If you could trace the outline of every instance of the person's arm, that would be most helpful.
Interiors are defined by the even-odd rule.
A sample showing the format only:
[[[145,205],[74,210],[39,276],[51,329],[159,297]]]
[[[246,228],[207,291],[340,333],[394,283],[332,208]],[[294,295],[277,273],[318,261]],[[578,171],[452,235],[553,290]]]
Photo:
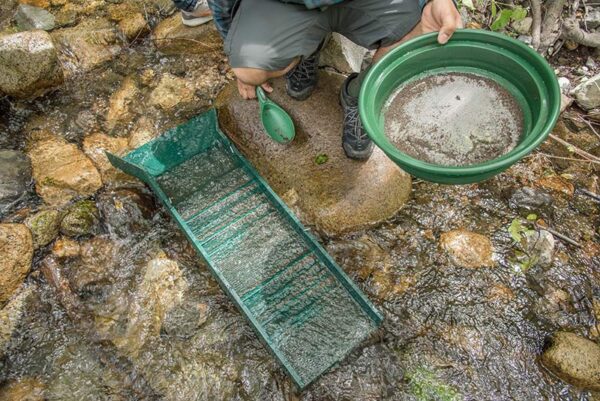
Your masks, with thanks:
[[[456,30],[463,27],[462,18],[455,4],[452,0],[429,0],[423,7],[421,22],[423,33],[435,32],[439,32],[438,37],[438,42],[441,44],[446,44]],[[420,0],[421,5],[423,0]]]

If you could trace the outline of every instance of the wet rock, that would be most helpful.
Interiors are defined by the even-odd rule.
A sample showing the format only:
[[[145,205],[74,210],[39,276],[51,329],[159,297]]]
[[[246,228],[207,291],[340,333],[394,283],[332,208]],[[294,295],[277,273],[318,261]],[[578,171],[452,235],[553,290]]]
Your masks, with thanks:
[[[19,3],[33,6],[46,9],[50,7],[50,1],[48,0],[18,0]]]
[[[148,340],[155,337],[159,336],[161,327],[168,312],[182,302],[184,293],[188,285],[176,261],[171,260],[160,255],[147,264],[143,279],[133,296],[129,311],[128,325],[124,336],[115,340],[115,344],[129,355],[135,357]]]
[[[33,238],[33,244],[35,249],[46,246],[58,236],[59,231],[63,214],[59,210],[50,209],[41,211],[31,216],[25,220],[25,225],[27,225],[31,231]]]
[[[129,42],[142,38],[147,35],[150,31],[147,21],[141,13],[135,13],[128,18],[121,20],[118,25],[119,29],[125,37]]]
[[[158,107],[166,112],[170,112],[177,108],[185,107],[188,104],[194,101],[195,95],[193,85],[189,82],[182,78],[166,73],[162,77],[157,87],[151,92],[149,100],[150,104]]]
[[[40,96],[63,82],[63,74],[54,44],[49,34],[43,31],[28,31],[0,37],[0,92],[18,98],[30,98]]]
[[[121,87],[111,95],[109,102],[109,106],[106,117],[106,128],[111,131],[120,125],[126,125],[131,121],[133,114],[131,107],[133,102],[139,99],[141,95],[135,81],[132,77],[128,77],[123,80]]]
[[[331,67],[340,72],[345,73],[360,72],[364,57],[368,50],[355,44],[350,40],[339,34],[333,33],[331,38],[325,47],[321,52],[320,57],[320,65]]]
[[[180,305],[175,307],[166,314],[162,327],[162,329],[166,334],[182,338],[189,338],[193,336],[201,325],[205,323],[208,317],[209,306],[205,303],[195,302],[185,302]]]
[[[527,187],[523,187],[516,190],[512,196],[510,200],[513,205],[517,207],[521,207],[527,209],[533,210],[547,206],[551,204],[553,200],[551,196],[544,191],[536,188]]]
[[[0,215],[7,210],[22,197],[27,192],[28,186],[32,179],[31,167],[29,159],[22,153],[18,151],[8,150],[0,150]]]
[[[536,185],[547,190],[562,193],[572,198],[575,189],[572,183],[566,179],[560,176],[554,175],[550,175],[552,176],[547,176],[540,179],[536,182]]]
[[[227,87],[218,99],[221,126],[279,195],[283,195],[294,188],[298,196],[297,208],[302,211],[303,219],[330,234],[339,234],[377,223],[394,215],[405,203],[411,192],[411,177],[402,171],[377,148],[367,162],[352,161],[346,157],[341,146],[342,112],[338,104],[338,96],[343,77],[335,74],[322,73],[317,89],[308,100],[301,102],[293,100],[286,95],[283,80],[274,81],[275,91],[269,96],[290,113],[296,125],[296,137],[290,145],[281,145],[274,142],[265,134],[260,122],[257,103],[241,100],[233,83]],[[328,162],[319,165],[314,162],[316,155],[328,155]]]
[[[33,241],[31,233],[25,225],[21,224],[0,224],[0,255],[2,255],[0,262],[0,305],[4,304],[15,292],[23,282],[31,268],[33,249]]]
[[[114,185],[135,182],[135,179],[112,166],[106,155],[105,151],[120,156],[128,152],[128,139],[124,137],[113,137],[100,133],[96,133],[86,137],[83,142],[83,151],[91,160],[101,174],[102,180],[105,185]]]
[[[160,52],[168,55],[185,54],[202,54],[219,50],[222,46],[222,40],[216,29],[212,23],[205,24],[195,27],[187,27],[183,25],[179,14],[176,14],[171,17],[164,20],[159,23],[154,30],[153,35],[153,40],[156,47]]]
[[[89,285],[101,284],[110,282],[113,278],[114,268],[118,261],[120,249],[115,242],[105,237],[95,237],[80,244],[80,253],[81,259],[79,263],[69,270],[67,275],[72,289],[78,292],[85,290]]]
[[[146,117],[140,117],[130,135],[128,144],[130,149],[135,149],[140,146],[148,142],[157,137],[160,133],[150,119]]]
[[[60,227],[61,234],[74,237],[77,236],[89,235],[95,232],[99,217],[99,212],[94,202],[90,200],[85,200],[76,203],[70,208],[62,220]]]
[[[98,205],[106,225],[111,234],[121,238],[125,238],[140,235],[144,235],[150,227],[150,221],[156,209],[154,198],[149,194],[134,188],[124,188],[101,193],[98,197]]]
[[[569,332],[557,332],[550,339],[546,348],[541,357],[541,362],[545,367],[567,383],[583,388],[596,391],[600,391],[600,346],[597,344],[585,338]]]
[[[552,234],[545,230],[528,232],[525,236],[525,247],[530,261],[535,262],[530,265],[537,264],[543,266],[548,266],[552,264],[555,246],[555,240]]]
[[[575,87],[572,93],[578,105],[584,109],[589,110],[600,106],[600,74],[593,77],[583,81],[582,83]]]
[[[456,230],[444,233],[440,236],[440,245],[449,255],[454,264],[458,266],[468,268],[491,267],[495,264],[492,259],[493,251],[493,247],[490,239],[483,235],[463,230]]]
[[[78,242],[69,238],[61,237],[54,242],[52,249],[52,254],[59,258],[72,258],[78,256],[80,253],[80,246]]]
[[[22,286],[19,290],[0,311],[0,357],[3,357],[9,343],[17,326],[21,320],[32,297],[34,289],[34,286]],[[0,400],[2,400],[2,392],[0,389]]]
[[[36,181],[36,192],[50,205],[64,205],[76,196],[88,196],[93,194],[103,185],[100,174],[92,162],[76,145],[55,137],[48,137],[34,143],[28,153],[32,163],[34,177]]]
[[[0,391],[0,401],[46,401],[45,390],[45,385],[40,380],[33,378],[20,378],[22,379],[10,381],[3,385]]]
[[[521,20],[515,21],[512,23],[512,28],[520,35],[526,35],[530,32],[533,20],[531,17],[525,17],[525,18]]]
[[[78,72],[87,72],[111,60],[121,52],[121,47],[118,42],[118,38],[117,33],[113,26],[108,21],[101,19],[89,19],[74,27],[61,29],[53,32],[52,36],[58,48],[61,49],[60,56],[61,61],[64,66],[67,73],[72,74]]]
[[[38,30],[51,31],[55,26],[55,17],[49,12],[42,8],[37,7],[24,4],[20,4],[15,15],[15,19],[18,27],[21,31]]]

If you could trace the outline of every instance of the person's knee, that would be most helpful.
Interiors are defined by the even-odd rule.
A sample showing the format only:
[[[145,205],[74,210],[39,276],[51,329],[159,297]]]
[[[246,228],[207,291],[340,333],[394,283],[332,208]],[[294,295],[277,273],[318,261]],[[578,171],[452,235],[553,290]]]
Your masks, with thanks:
[[[243,82],[247,84],[256,86],[261,85],[267,81],[270,77],[269,71],[258,69],[241,67],[243,68],[234,68],[232,69],[236,77]]]

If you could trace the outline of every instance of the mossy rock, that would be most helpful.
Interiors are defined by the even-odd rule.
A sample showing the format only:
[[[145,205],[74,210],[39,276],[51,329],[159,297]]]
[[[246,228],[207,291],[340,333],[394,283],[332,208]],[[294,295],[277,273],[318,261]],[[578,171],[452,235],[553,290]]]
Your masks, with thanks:
[[[69,236],[80,236],[89,235],[94,233],[99,220],[99,213],[94,201],[88,200],[84,200],[76,203],[71,207],[61,222],[60,230],[62,234]]]
[[[32,232],[34,248],[37,249],[46,246],[58,236],[61,225],[61,220],[62,214],[59,210],[52,209],[41,211],[29,217],[25,222],[31,231]]]

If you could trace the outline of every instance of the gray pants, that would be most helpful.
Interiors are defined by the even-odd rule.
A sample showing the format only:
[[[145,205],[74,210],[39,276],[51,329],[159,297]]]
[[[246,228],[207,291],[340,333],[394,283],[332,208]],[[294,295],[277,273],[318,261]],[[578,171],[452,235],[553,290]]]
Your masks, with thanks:
[[[337,32],[359,45],[371,49],[390,45],[398,41],[415,27],[421,17],[421,10],[418,0],[347,0],[322,10],[309,10],[303,5],[284,3],[279,0],[241,0],[225,42],[225,51],[233,68],[245,67],[273,71],[282,70],[298,56],[310,56],[330,32]]]

